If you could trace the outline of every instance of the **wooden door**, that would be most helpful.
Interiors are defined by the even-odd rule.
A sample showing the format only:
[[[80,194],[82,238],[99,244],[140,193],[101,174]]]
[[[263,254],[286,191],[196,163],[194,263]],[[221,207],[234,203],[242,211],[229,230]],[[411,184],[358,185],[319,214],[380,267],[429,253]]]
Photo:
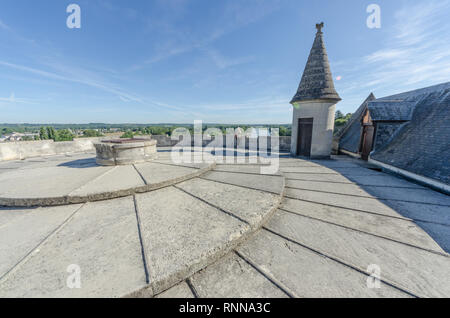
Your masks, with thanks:
[[[372,150],[373,145],[374,133],[374,126],[368,125],[363,127],[362,149],[361,153],[361,157],[362,159],[367,161]]]
[[[297,151],[297,155],[310,157],[311,155],[312,134],[313,126],[313,118],[300,118],[298,124],[298,128]]]

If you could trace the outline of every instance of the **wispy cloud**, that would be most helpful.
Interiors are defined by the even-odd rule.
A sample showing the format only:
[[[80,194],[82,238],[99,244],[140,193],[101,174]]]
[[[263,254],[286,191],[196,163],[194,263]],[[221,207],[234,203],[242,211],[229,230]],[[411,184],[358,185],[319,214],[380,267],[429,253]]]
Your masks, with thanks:
[[[381,48],[357,61],[347,61],[341,64],[336,64],[339,73],[345,73],[346,69],[351,71],[349,75],[350,81],[340,83],[342,88],[344,100],[340,106],[356,108],[359,104],[350,106],[347,100],[354,100],[357,95],[361,100],[372,91],[385,95],[435,84],[449,80],[450,68],[450,43],[448,39],[450,35],[450,22],[448,18],[448,13],[450,9],[450,0],[435,0],[412,5],[404,6],[394,14],[395,22],[391,32],[386,41],[386,46]]]
[[[181,27],[177,26],[175,22],[170,22],[173,18],[185,13],[188,2],[184,0],[172,0],[167,3],[163,1],[165,5],[172,3],[173,6],[168,5],[176,12],[171,11],[168,15],[163,16],[158,19],[152,19],[149,23],[149,29],[153,32],[164,32],[167,39],[164,43],[159,43],[154,54],[142,63],[136,64],[130,67],[129,71],[133,71],[141,69],[149,65],[183,54],[199,49],[208,48],[217,40],[248,25],[258,22],[279,8],[279,0],[268,1],[258,0],[248,1],[244,3],[236,1],[227,2],[225,6],[220,12],[220,16],[215,20],[215,24],[210,27],[210,31],[205,34],[194,34]],[[249,60],[249,56],[241,59]],[[217,60],[221,59],[218,56]]]
[[[157,101],[151,98],[140,96],[136,94],[128,92],[112,84],[103,82],[96,78],[95,74],[90,71],[55,63],[49,64],[52,68],[58,70],[59,73],[44,70],[2,61],[0,61],[0,66],[4,66],[36,75],[49,79],[58,81],[71,82],[89,86],[112,94],[116,96],[123,102],[134,102],[146,107],[155,107],[172,111],[183,114],[200,115],[185,108],[162,102]]]
[[[101,89],[105,91],[116,95],[120,97],[121,96],[129,100],[138,102],[142,102],[142,100],[135,96],[129,93],[123,91],[119,89],[97,81],[87,78],[80,77],[76,76],[75,71],[65,75],[63,75],[30,67],[7,62],[3,61],[0,61],[0,65],[4,66],[18,70],[30,73],[54,80],[72,82],[87,85],[92,87]]]
[[[205,51],[219,69],[224,69],[230,67],[239,65],[251,62],[254,58],[255,57],[251,56],[232,58],[226,57],[219,52],[219,51],[214,49],[208,48],[209,49],[205,49]]]
[[[18,98],[15,96],[15,92],[11,92],[10,96],[5,98],[6,97],[0,97],[0,102],[3,102],[11,104],[34,104],[37,102],[33,100],[26,98]]]
[[[104,0],[98,2],[104,8],[112,12],[119,12],[124,16],[130,19],[135,19],[138,15],[138,11],[134,9],[130,8],[124,8],[117,5],[109,1],[102,1]]]

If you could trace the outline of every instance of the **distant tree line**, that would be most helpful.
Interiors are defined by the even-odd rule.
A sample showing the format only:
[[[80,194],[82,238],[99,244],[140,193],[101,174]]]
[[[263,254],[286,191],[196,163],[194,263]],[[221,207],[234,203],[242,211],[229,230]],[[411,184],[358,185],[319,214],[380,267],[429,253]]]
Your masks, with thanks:
[[[184,128],[188,130],[192,136],[194,133],[194,125],[174,125],[170,126],[158,126],[136,127],[135,128],[126,130],[120,138],[133,138],[134,136],[145,135],[161,135],[172,136],[173,131],[177,128]],[[241,128],[246,131],[250,128],[255,126],[251,125],[236,125],[214,124],[204,124],[202,128],[203,132],[210,128],[216,128],[220,130],[223,134],[226,134],[227,129],[232,128],[232,129]],[[259,125],[258,128],[278,128],[280,136],[291,136],[291,125]]]
[[[34,138],[37,140],[69,141],[76,137],[102,137],[103,133],[116,132],[122,132],[122,138],[130,138],[141,135],[164,135],[171,136],[175,129],[182,127],[188,129],[192,135],[195,127],[191,124],[153,124],[149,125],[141,124],[113,124],[91,123],[89,124],[53,124],[49,125],[25,124],[0,124],[0,131],[1,135],[11,134],[15,132],[22,133],[36,133],[40,134]],[[291,136],[292,132],[292,128],[290,124],[278,125],[248,125],[217,124],[207,123],[203,125],[203,131],[209,128],[218,128],[224,135],[228,128],[235,129],[239,127],[247,131],[250,127],[261,128],[279,128],[279,136]],[[348,121],[352,116],[351,112],[345,115],[339,109],[336,113],[335,126],[335,132],[339,131]],[[33,138],[28,136],[23,140]]]

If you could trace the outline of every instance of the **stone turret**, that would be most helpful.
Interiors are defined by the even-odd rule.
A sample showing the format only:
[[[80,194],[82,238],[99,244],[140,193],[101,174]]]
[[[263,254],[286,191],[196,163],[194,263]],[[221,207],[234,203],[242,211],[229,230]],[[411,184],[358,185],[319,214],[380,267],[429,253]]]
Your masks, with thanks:
[[[334,126],[335,106],[341,99],[335,89],[323,38],[323,34],[322,29],[324,26],[323,22],[316,25],[317,31],[314,42],[297,91],[291,102],[294,107],[293,116],[291,154],[315,158],[324,158],[330,156]]]

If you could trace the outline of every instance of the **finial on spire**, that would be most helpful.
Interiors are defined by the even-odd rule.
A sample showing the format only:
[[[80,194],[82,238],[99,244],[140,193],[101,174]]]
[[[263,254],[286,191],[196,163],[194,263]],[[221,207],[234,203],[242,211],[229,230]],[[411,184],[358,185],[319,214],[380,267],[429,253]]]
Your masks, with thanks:
[[[324,26],[324,22],[319,23],[321,24],[316,24],[317,31],[318,33],[322,33],[322,29]]]

